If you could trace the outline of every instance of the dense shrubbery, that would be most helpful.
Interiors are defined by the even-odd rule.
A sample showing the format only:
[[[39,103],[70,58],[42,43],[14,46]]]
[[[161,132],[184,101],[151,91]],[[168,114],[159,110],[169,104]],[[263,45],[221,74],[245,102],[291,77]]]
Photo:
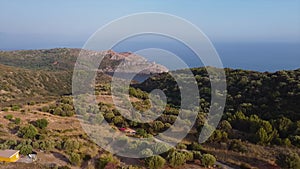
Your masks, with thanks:
[[[38,130],[32,125],[30,124],[26,126],[20,128],[19,132],[18,132],[21,137],[23,138],[34,139],[35,137],[38,133]]]
[[[281,153],[278,155],[276,163],[282,168],[285,169],[296,169],[300,168],[300,158],[298,154],[297,153],[289,152],[287,153]]]
[[[48,121],[47,119],[43,118],[44,119],[39,119],[34,122],[34,125],[39,128],[42,129],[46,128],[47,127],[49,122]]]
[[[146,166],[150,169],[157,169],[162,168],[165,164],[166,160],[165,162],[165,159],[158,155],[154,156],[153,156],[146,159],[145,162]]]
[[[69,117],[74,115],[75,113],[75,111],[73,105],[72,98],[70,97],[62,97],[57,101],[55,105],[45,106],[44,106],[39,110],[43,112],[48,112],[54,115],[63,116],[63,117],[67,116]]]
[[[273,73],[264,73],[238,70],[226,69],[227,81],[227,88],[228,92],[225,110],[225,114],[217,130],[216,130],[208,141],[215,142],[224,142],[228,139],[234,138],[238,139],[247,140],[254,143],[263,145],[274,144],[289,146],[299,146],[300,128],[300,103],[296,102],[300,99],[300,69],[292,71],[280,71]],[[163,90],[168,98],[168,105],[162,116],[158,120],[165,124],[173,124],[177,117],[178,113],[176,107],[180,105],[180,91],[173,77],[167,73],[164,73],[151,77],[140,85],[134,86],[148,92],[154,89],[159,89]],[[201,98],[200,101],[199,113],[195,127],[200,131],[204,123],[206,114],[209,111],[211,94],[210,87],[210,81],[207,72],[204,68],[194,68],[192,71],[197,81]],[[184,79],[185,70],[178,70],[179,76]],[[162,128],[155,126],[155,130],[149,132],[159,132]],[[243,131],[243,134],[236,135],[235,130]]]

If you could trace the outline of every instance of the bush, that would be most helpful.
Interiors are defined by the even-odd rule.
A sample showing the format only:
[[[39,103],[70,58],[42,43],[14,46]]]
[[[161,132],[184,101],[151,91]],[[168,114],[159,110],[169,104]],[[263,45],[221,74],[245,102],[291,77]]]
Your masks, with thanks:
[[[243,145],[242,141],[240,140],[234,140],[230,143],[229,147],[229,150],[236,151],[236,152],[240,152],[244,153],[247,152],[247,147]]]
[[[28,155],[28,154],[32,153],[32,146],[30,145],[22,145],[20,148],[20,154],[24,155]]]
[[[157,169],[162,168],[165,164],[166,160],[165,162],[165,159],[158,155],[154,156],[153,156],[146,159],[145,162],[146,166],[150,169]]]
[[[48,126],[48,122],[47,119],[43,118],[44,119],[39,119],[35,121],[35,126],[41,129],[43,129],[47,127]]]
[[[194,159],[196,159],[200,160],[202,156],[201,152],[199,151],[193,151],[193,155]]]
[[[18,111],[21,107],[18,105],[12,105],[11,110],[14,111]]]
[[[35,137],[38,133],[38,131],[34,126],[30,124],[30,125],[25,126],[20,128],[19,133],[19,134],[22,138],[31,139],[35,138]]]
[[[143,150],[140,152],[140,156],[141,155],[144,157],[149,157],[153,155],[153,153],[151,149],[148,148]]]
[[[9,114],[7,115],[5,115],[4,118],[8,120],[12,120],[13,119],[13,115]]]
[[[168,153],[167,159],[169,163],[172,167],[177,167],[182,165],[186,163],[186,155],[182,152],[181,152],[174,150],[170,150],[169,155]]]
[[[70,139],[66,141],[65,141],[63,145],[63,149],[68,151],[72,151],[77,150],[80,148],[80,143],[79,142],[75,140],[70,140]]]
[[[49,106],[43,106],[41,109],[42,112],[49,112]]]
[[[6,112],[10,109],[6,107],[1,110],[5,112]]]
[[[176,148],[181,149],[187,149],[187,146],[186,145],[182,143],[178,143],[176,147]]]
[[[288,152],[290,153],[280,153],[277,158],[276,162],[281,168],[286,169],[299,169],[300,167],[300,158],[298,154],[293,152]]]
[[[69,156],[69,160],[71,163],[72,164],[78,166],[81,164],[81,158],[79,154],[72,152]]]
[[[102,154],[98,160],[96,162],[96,168],[99,169],[104,169],[106,165],[107,166],[110,163],[117,165],[121,162],[111,154]]]
[[[203,149],[201,145],[199,143],[195,142],[193,142],[190,146],[190,148],[188,149],[196,151],[201,151]]]
[[[18,125],[21,123],[21,119],[20,118],[16,118],[14,122],[17,126]]]
[[[201,159],[201,164],[205,167],[209,167],[215,164],[216,160],[216,159],[213,155],[209,154],[204,154]]]

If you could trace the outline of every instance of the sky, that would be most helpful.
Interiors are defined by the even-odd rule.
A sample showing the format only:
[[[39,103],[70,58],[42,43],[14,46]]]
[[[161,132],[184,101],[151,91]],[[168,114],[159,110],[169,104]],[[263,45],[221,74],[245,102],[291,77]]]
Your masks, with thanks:
[[[112,0],[106,1],[94,0],[10,0],[1,0],[0,5],[0,49],[4,50],[25,49],[50,48],[59,47],[75,47],[80,48],[95,31],[111,21],[123,16],[141,12],[162,12],[167,13],[181,17],[189,21],[201,29],[216,46],[221,46],[220,49],[229,44],[269,44],[273,43],[288,44],[300,44],[300,0],[290,0],[286,1],[278,0],[253,0],[249,1],[239,0],[228,0],[224,1],[210,0],[191,0],[187,1],[177,0]],[[296,45],[292,58],[299,57],[299,50],[295,49],[300,47]],[[235,45],[230,46],[234,49]]]

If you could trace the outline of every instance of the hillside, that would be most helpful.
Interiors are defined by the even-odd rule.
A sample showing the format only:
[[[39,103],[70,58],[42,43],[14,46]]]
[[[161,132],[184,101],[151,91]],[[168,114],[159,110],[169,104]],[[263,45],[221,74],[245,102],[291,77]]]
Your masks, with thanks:
[[[265,119],[276,118],[282,116],[288,117],[294,121],[300,120],[300,69],[288,71],[280,71],[273,73],[266,72],[262,73],[260,72],[230,69],[226,69],[226,77],[228,93],[226,103],[225,112],[233,113],[236,111],[242,111],[247,115],[256,114]],[[180,102],[180,94],[176,83],[169,73],[162,73],[151,77],[137,87],[145,91],[149,92],[154,89],[164,89],[167,95],[171,96],[172,100],[170,103],[178,106]],[[197,80],[201,98],[209,103],[210,97],[210,83],[207,72],[204,68],[193,68],[192,72]],[[184,78],[185,70],[178,70],[175,74],[181,74]]]
[[[79,49],[56,48],[58,49],[41,50],[7,51],[0,51],[0,98],[0,105],[5,105],[14,104],[20,102],[24,103],[50,97],[71,94],[71,84],[72,74],[76,60],[81,50]],[[97,77],[98,83],[105,83],[111,80],[110,76],[105,74],[105,72],[113,72],[118,65],[135,67],[140,67],[140,65],[146,65],[149,67],[143,72],[148,74],[153,73],[159,73],[167,70],[162,66],[146,61],[143,57],[129,53],[117,53],[111,50],[102,52],[88,51],[88,52],[93,54],[105,56],[102,61],[99,67],[100,70]]]
[[[23,155],[36,151],[40,159],[37,163],[28,164],[28,167],[45,167],[54,168],[60,166],[67,166],[74,169],[81,168],[103,168],[107,166],[113,168],[121,167],[126,168],[134,167],[139,168],[145,168],[150,166],[154,163],[162,168],[195,168],[204,167],[221,168],[226,165],[236,168],[278,168],[280,164],[277,159],[289,163],[279,158],[286,158],[296,165],[300,165],[300,148],[300,69],[288,71],[268,72],[260,72],[231,69],[225,69],[226,75],[228,95],[224,114],[219,125],[210,138],[203,144],[198,144],[198,137],[203,127],[210,106],[211,88],[209,77],[205,68],[197,68],[191,69],[196,79],[201,97],[199,101],[201,107],[193,109],[197,114],[196,122],[190,132],[175,148],[154,157],[142,159],[131,159],[114,156],[94,144],[79,124],[78,118],[82,120],[89,125],[101,124],[105,118],[114,131],[124,127],[133,129],[137,132],[133,136],[139,138],[144,138],[156,136],[160,133],[169,129],[176,131],[172,126],[176,120],[183,121],[190,115],[191,111],[185,111],[184,115],[179,115],[179,104],[181,100],[179,88],[169,72],[159,73],[163,68],[130,53],[118,53],[111,51],[100,52],[88,51],[92,54],[105,54],[96,82],[95,94],[99,108],[89,105],[85,105],[83,100],[78,106],[79,111],[75,112],[72,96],[70,98],[72,71],[79,49],[53,49],[46,50],[0,52],[0,79],[0,144],[0,149],[19,149]],[[126,67],[131,65],[140,66],[148,65],[151,71],[155,70],[155,74],[142,83],[133,83],[129,90],[130,100],[134,108],[150,115],[156,114],[159,109],[149,109],[151,105],[148,94],[154,89],[162,89],[168,97],[168,103],[158,118],[148,123],[134,122],[124,117],[114,104],[109,83],[112,78],[104,73],[115,71],[118,65]],[[130,142],[125,138],[121,137],[114,140],[124,145],[123,152],[129,152],[139,145],[144,145],[141,154],[151,154],[167,147],[159,143],[152,146],[139,142]],[[186,70],[177,70],[178,77],[187,82]],[[129,108],[127,103],[123,102],[121,108],[127,111],[126,113],[132,113],[133,109]],[[27,136],[27,130],[34,130],[34,136]],[[6,165],[14,167],[26,165],[21,163]],[[104,131],[99,129],[101,135],[110,136]],[[105,137],[105,141],[112,141],[110,137]],[[52,160],[56,165],[51,164],[48,159]],[[110,162],[103,164],[103,159]],[[208,157],[209,161],[204,162]],[[134,114],[138,116],[142,114]]]
[[[78,56],[80,55],[81,49],[55,48],[57,49],[37,50],[31,50],[9,51],[0,51],[0,64],[17,67],[36,70],[49,70],[54,71],[69,70],[69,71],[73,70],[75,64]],[[83,51],[89,54],[103,56],[99,69],[105,72],[112,72],[116,69],[118,65],[134,67],[142,67],[139,65],[146,65],[146,70],[143,72],[147,74],[154,73],[159,73],[167,71],[165,67],[155,63],[149,62],[141,56],[128,52],[118,53],[111,50],[98,52],[94,51]]]
[[[71,72],[65,71],[50,72],[42,70],[35,71],[27,69],[12,67],[10,66],[0,65],[0,94],[1,92],[0,101],[0,105],[7,104],[14,102],[28,102],[46,97],[53,96],[57,96],[61,95],[70,94],[71,90],[70,86],[71,82],[71,78],[72,76]]]

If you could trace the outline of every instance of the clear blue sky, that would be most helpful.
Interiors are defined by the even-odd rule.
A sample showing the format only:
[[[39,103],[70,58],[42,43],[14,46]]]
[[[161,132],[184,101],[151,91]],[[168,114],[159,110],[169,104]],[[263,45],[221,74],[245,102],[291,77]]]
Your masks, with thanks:
[[[43,36],[44,39],[59,40],[83,41],[100,27],[112,20],[122,16],[138,12],[164,12],[173,14],[184,18],[192,22],[205,32],[211,39],[218,41],[300,41],[300,0],[251,0],[247,1],[241,0],[228,0],[224,1],[210,0],[203,1],[199,0],[182,1],[176,0],[111,0],[107,1],[95,0],[12,0],[6,1],[4,0],[0,2],[0,32],[3,34],[16,35],[34,35],[38,37]]]
[[[283,45],[277,45],[276,51],[271,51],[274,47],[268,45],[269,51],[266,51],[264,47],[237,46],[223,45],[217,49],[225,63],[228,62],[228,66],[235,67],[244,67],[238,64],[232,65],[232,59],[228,59],[229,56],[242,57],[247,54],[247,63],[243,63],[248,66],[249,57],[254,57],[253,64],[260,62],[267,63],[257,60],[264,56],[271,58],[277,53],[286,53],[287,49],[289,52],[288,56],[277,56],[278,63],[268,70],[299,67],[300,59],[299,52],[299,44],[290,49],[289,43],[296,43],[300,44],[300,0],[193,0],[109,0],[105,1],[99,0],[2,0],[0,3],[0,49],[29,49],[42,48],[65,47],[81,47],[88,38],[98,29],[102,26],[117,18],[134,13],[143,12],[163,12],[172,14],[186,19],[198,26],[214,43],[284,43],[287,48],[279,47]],[[258,64],[248,69],[259,69],[262,65]],[[283,60],[290,60],[284,64],[288,66],[280,66]],[[239,48],[240,53],[235,49]],[[252,51],[253,55],[249,56]]]

